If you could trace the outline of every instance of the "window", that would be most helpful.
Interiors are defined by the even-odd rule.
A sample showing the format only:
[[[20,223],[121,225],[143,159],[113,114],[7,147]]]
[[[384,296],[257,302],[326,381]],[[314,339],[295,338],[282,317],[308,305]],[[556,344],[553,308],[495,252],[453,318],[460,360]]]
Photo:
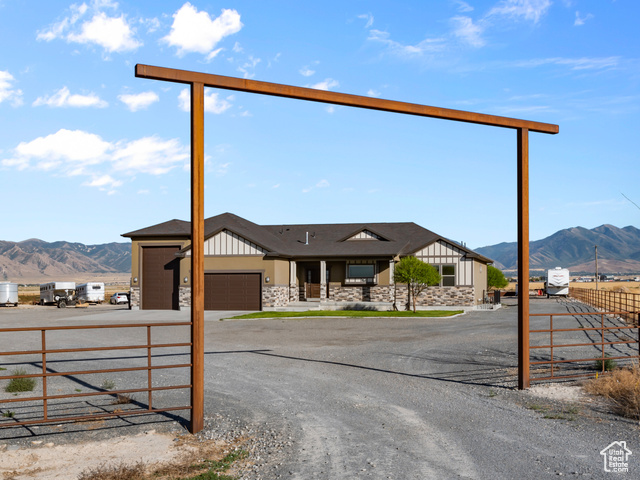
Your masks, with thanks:
[[[455,279],[455,265],[433,265],[440,274],[441,278],[440,286],[456,286]]]
[[[375,277],[375,264],[349,264],[347,274],[348,278],[371,278]]]

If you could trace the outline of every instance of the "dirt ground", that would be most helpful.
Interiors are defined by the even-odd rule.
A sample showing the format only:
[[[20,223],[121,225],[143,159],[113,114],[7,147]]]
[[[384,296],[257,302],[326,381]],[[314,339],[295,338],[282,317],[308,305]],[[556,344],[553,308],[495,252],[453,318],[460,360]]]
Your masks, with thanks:
[[[0,471],[3,480],[25,480],[29,479],[48,480],[65,480],[77,478],[83,471],[107,464],[135,464],[139,462],[152,465],[170,462],[189,452],[193,448],[186,444],[174,441],[175,435],[157,433],[154,429],[136,436],[118,437],[75,445],[57,445],[39,440],[34,441],[31,448],[10,449],[5,445],[0,445],[1,458]]]

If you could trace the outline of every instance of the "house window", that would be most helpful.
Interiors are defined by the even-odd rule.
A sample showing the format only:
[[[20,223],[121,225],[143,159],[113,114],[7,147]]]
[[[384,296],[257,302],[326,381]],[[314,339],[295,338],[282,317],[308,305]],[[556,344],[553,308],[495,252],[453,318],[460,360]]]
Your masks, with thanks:
[[[348,264],[348,278],[373,278],[375,275],[375,264]]]
[[[455,265],[433,265],[440,274],[441,278],[440,286],[456,286],[455,279]]]

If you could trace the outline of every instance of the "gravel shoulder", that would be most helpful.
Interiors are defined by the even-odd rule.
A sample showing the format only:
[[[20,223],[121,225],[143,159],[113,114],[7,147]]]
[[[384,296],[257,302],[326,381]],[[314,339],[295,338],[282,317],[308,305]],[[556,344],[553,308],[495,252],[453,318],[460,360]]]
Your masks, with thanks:
[[[515,390],[517,366],[517,307],[508,303],[498,311],[468,313],[454,319],[387,319],[219,320],[220,316],[207,316],[205,332],[205,400],[206,424],[200,439],[250,438],[251,461],[238,474],[245,479],[411,478],[544,478],[551,476],[606,478],[600,451],[614,441],[624,440],[632,452],[640,451],[638,424],[609,414],[605,405],[581,394],[575,384],[537,386],[526,392]],[[34,440],[57,445],[107,440],[124,435],[134,436],[153,429],[159,434],[184,435],[185,414],[111,420],[89,431],[76,423],[55,430],[56,426],[0,429],[0,442],[5,451],[46,446],[30,444]],[[148,312],[106,310],[64,313],[48,321],[55,323],[121,321],[148,321]],[[532,301],[532,311],[567,311],[568,306],[557,300]],[[633,454],[630,458],[630,479],[640,468]],[[188,314],[172,312],[173,321]],[[6,326],[7,316],[1,315],[0,324]]]

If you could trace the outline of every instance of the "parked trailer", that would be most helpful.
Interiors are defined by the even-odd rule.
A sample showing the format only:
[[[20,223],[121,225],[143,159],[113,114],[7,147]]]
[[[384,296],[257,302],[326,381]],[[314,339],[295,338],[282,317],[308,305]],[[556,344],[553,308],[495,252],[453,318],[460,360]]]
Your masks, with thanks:
[[[0,305],[8,306],[12,305],[18,307],[18,284],[9,282],[0,282]]]
[[[79,284],[76,289],[77,298],[79,302],[96,303],[102,303],[105,299],[105,284],[101,282],[86,282],[88,283]]]
[[[556,267],[555,269],[548,270],[545,286],[547,297],[554,295],[568,296],[569,294],[570,273],[568,269],[564,269],[560,267]]]
[[[40,284],[40,304],[43,305],[53,303],[64,307],[69,304],[74,304],[71,302],[75,302],[75,291],[76,287],[75,282],[50,282],[45,284]]]

